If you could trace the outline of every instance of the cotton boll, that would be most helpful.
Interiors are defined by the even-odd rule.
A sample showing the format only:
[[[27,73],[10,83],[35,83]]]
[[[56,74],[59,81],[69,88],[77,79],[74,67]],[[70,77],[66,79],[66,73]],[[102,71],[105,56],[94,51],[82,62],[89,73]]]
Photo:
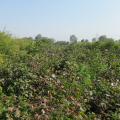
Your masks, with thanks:
[[[111,86],[114,86],[113,82],[112,84],[111,82]]]
[[[100,80],[97,80],[97,82],[100,82]]]
[[[54,79],[56,77],[53,73],[52,76]]]
[[[54,108],[51,108],[52,111],[54,111]]]
[[[116,81],[119,82],[119,80]]]
[[[44,109],[40,110],[42,111],[42,114],[46,114],[45,113]]]
[[[94,95],[93,94],[91,90],[90,92],[90,96]]]
[[[106,94],[107,97],[111,96],[107,94]]]

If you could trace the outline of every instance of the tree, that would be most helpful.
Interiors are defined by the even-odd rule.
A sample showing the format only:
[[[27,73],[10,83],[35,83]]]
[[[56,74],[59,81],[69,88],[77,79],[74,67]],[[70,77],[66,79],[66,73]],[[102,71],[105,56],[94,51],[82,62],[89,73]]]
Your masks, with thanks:
[[[96,42],[97,40],[98,39],[94,38],[93,37],[92,42]]]
[[[120,42],[120,39],[117,41]]]
[[[58,41],[54,43],[56,44],[54,45],[66,45],[70,43],[66,41]]]
[[[41,42],[49,44],[51,43],[50,39],[46,37],[44,37],[40,39]]]
[[[98,40],[103,41],[105,41],[107,39],[106,36],[107,35],[103,35],[99,37]]]
[[[75,35],[71,35],[70,38],[70,43],[77,43],[77,37]]]
[[[33,41],[33,38],[31,37],[27,38]]]
[[[54,38],[50,38],[51,43],[54,43],[56,40]]]
[[[39,34],[35,37],[35,41],[39,41],[42,37],[42,36],[43,35]]]
[[[84,38],[83,40],[82,38],[81,42],[85,42]]]
[[[88,42],[90,40],[86,39],[85,38],[85,42]]]

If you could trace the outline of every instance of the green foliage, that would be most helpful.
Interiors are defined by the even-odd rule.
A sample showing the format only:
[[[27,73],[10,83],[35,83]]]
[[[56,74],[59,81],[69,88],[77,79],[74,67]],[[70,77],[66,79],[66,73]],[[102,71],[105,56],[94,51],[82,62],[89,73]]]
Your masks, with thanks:
[[[69,42],[63,41],[58,41],[54,44],[57,45],[65,45],[69,44]]]
[[[2,58],[4,58],[4,54],[0,54],[0,68],[2,68],[4,63],[4,59]]]
[[[27,38],[33,41],[34,39],[31,37]]]
[[[91,43],[87,42],[80,42],[76,44],[74,43],[66,45],[56,44],[51,44],[50,39],[46,38],[41,38],[41,40],[33,41],[27,38],[21,39],[13,38],[7,33],[1,31],[0,36],[1,44],[2,48],[0,48],[0,88],[0,118],[5,120],[10,119],[39,119],[47,119],[54,120],[58,119],[63,120],[71,120],[76,119],[80,120],[101,119],[120,119],[120,81],[119,83],[120,75],[120,62],[119,55],[120,49],[119,45],[111,39],[107,40],[103,42],[99,41]]]
[[[44,43],[50,44],[51,42],[51,40],[47,38],[43,38],[40,40]]]

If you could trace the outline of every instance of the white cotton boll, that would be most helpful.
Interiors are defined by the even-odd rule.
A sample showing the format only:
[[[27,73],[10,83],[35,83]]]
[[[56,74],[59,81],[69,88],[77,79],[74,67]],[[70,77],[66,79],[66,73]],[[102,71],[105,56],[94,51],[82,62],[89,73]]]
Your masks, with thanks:
[[[84,99],[85,104],[87,101],[87,99]]]
[[[93,94],[91,90],[90,92],[90,96],[94,95]]]
[[[56,77],[53,73],[52,76],[54,79]]]
[[[113,82],[112,84],[111,82],[111,86],[114,86]]]
[[[119,80],[116,81],[119,82]]]
[[[100,82],[100,80],[97,80],[97,82]]]
[[[52,81],[52,78],[50,78],[50,81]]]
[[[76,78],[79,80],[79,77]]]
[[[49,90],[48,93],[49,95]]]
[[[54,111],[54,108],[51,108],[52,111]]]
[[[42,111],[42,114],[46,114],[45,113],[44,109],[40,110]]]
[[[111,96],[107,94],[106,94],[107,97]]]

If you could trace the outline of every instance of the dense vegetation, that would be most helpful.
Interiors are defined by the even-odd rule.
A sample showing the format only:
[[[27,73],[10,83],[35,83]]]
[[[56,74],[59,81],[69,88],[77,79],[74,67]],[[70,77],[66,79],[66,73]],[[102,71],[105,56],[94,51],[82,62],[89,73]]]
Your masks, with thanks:
[[[81,42],[69,44],[68,42],[51,42],[51,40],[46,38],[42,38],[39,40],[33,41],[32,39],[24,38],[23,39],[17,38],[12,38],[10,34],[4,31],[0,33],[0,120],[17,120],[21,119],[26,120],[77,120],[116,120],[120,119],[120,58],[120,42],[116,42],[112,39],[106,39],[102,41],[100,40],[96,42]]]

